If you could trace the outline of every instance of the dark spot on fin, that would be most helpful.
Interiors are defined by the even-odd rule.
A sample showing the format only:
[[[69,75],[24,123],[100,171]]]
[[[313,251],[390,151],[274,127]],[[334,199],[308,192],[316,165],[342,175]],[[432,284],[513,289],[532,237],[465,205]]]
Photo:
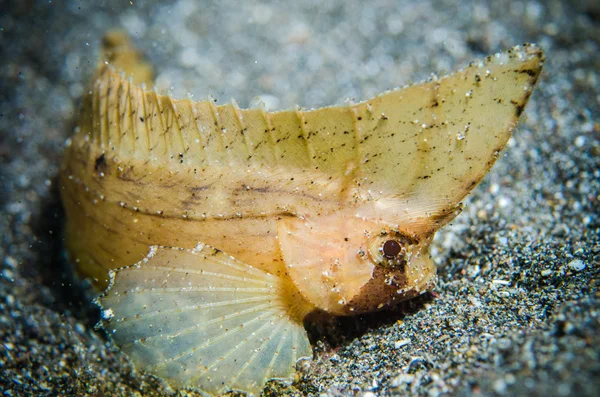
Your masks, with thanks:
[[[523,69],[517,71],[518,73],[525,74],[529,75],[531,77],[535,77],[538,75],[539,71],[539,69]]]
[[[197,192],[208,190],[211,188],[212,183],[210,184],[197,186],[191,187],[188,188],[190,192],[194,193]]]
[[[525,105],[521,103],[521,104],[513,100],[511,100],[511,104],[513,104],[515,108],[515,113],[519,118],[522,113],[523,113],[525,106]]]
[[[524,110],[524,105],[520,105],[516,106],[516,113],[519,118],[520,116]]]
[[[99,171],[103,171],[106,167],[106,163],[105,154],[101,154],[95,161],[94,170],[98,172]]]

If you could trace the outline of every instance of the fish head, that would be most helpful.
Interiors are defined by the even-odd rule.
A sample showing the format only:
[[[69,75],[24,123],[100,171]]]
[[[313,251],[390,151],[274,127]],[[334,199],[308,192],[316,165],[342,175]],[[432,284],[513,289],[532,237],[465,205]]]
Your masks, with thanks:
[[[300,218],[296,217],[282,218],[278,224],[278,239],[288,275],[305,299],[321,310],[337,315],[349,315],[380,310],[428,291],[435,287],[436,279],[436,269],[428,250],[435,231],[444,223],[438,220],[440,214],[432,214],[427,218],[415,218],[393,217],[391,223],[384,218],[376,208],[342,211],[322,216]],[[445,220],[455,215],[456,211],[447,213]],[[392,223],[403,219],[403,223]]]

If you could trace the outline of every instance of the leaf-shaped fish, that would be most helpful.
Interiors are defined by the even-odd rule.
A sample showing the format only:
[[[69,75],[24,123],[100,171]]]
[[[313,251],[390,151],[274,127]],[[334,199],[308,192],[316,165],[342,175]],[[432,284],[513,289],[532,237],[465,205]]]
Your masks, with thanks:
[[[268,379],[290,377],[299,358],[312,356],[301,320],[314,309],[342,315],[378,310],[430,290],[435,285],[436,271],[427,249],[436,231],[460,212],[460,201],[485,175],[508,140],[532,92],[543,63],[543,52],[534,45],[522,45],[471,64],[453,75],[385,93],[357,104],[305,111],[298,109],[270,113],[262,109],[240,109],[234,104],[217,106],[210,101],[177,100],[148,90],[125,78],[123,72],[137,76],[137,81],[151,81],[151,71],[124,35],[113,34],[106,39],[104,57],[84,102],[78,129],[67,148],[61,174],[62,197],[67,214],[67,247],[80,272],[101,287],[111,284],[99,301],[105,310],[105,327],[138,367],[164,378],[175,386],[198,388],[213,395],[231,388],[257,394]]]

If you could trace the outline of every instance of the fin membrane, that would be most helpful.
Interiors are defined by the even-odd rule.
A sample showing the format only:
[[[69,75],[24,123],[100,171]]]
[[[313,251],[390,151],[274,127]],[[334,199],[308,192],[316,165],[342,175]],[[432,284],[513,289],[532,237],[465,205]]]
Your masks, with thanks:
[[[239,390],[258,394],[268,379],[287,379],[293,374],[298,359],[312,356],[310,345],[302,324],[289,315],[290,300],[283,279],[240,262],[218,250],[206,246],[201,249],[187,250],[177,248],[153,247],[147,258],[135,265],[111,272],[111,285],[98,301],[104,310],[104,326],[117,344],[130,358],[137,367],[162,378],[175,387],[198,388],[207,393],[216,394],[229,390]]]
[[[152,84],[154,76],[153,67],[145,58],[134,46],[130,38],[126,32],[118,30],[114,30],[106,33],[102,41],[102,55],[99,70],[103,70],[106,61],[115,68],[123,72],[131,77],[134,84]]]

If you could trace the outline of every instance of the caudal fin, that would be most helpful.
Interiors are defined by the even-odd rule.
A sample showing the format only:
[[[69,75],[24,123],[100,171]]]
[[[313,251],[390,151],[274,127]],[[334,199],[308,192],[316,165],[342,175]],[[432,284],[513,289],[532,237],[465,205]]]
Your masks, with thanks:
[[[213,395],[231,389],[258,394],[268,379],[287,379],[293,374],[297,359],[311,357],[310,345],[302,324],[290,311],[290,299],[285,280],[240,262],[218,250],[206,246],[201,249],[189,250],[154,246],[147,258],[135,265],[111,272],[111,285],[97,301],[105,311],[102,324],[122,350],[126,352],[137,368],[159,376],[175,387],[198,388]]]

